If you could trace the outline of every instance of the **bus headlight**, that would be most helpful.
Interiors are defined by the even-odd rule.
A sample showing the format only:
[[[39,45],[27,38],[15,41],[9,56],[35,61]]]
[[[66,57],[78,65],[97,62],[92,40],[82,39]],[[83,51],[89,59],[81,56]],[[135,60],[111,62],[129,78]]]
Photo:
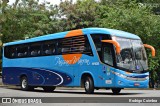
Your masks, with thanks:
[[[146,79],[147,81],[149,78],[149,76],[147,76]]]
[[[116,72],[114,72],[114,74],[122,78],[127,78],[127,76]]]
[[[119,77],[126,78],[128,77],[122,74],[120,74]]]

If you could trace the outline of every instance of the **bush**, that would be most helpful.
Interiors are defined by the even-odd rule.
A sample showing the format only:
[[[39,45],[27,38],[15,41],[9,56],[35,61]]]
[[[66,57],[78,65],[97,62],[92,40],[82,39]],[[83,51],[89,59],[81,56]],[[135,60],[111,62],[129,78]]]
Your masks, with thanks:
[[[2,60],[0,58],[0,78],[2,75]]]

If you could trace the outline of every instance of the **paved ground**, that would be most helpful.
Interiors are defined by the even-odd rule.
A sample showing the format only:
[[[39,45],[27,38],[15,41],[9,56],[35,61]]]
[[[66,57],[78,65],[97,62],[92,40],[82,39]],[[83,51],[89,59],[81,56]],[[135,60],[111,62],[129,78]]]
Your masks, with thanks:
[[[84,89],[80,88],[65,88],[59,87],[53,92],[44,92],[41,88],[37,88],[33,91],[23,91],[18,87],[12,86],[8,86],[0,85],[0,97],[38,97],[61,97],[64,99],[66,99],[62,97],[83,97],[81,98],[90,97],[121,97],[119,98],[125,97],[129,98],[134,97],[143,97],[141,98],[150,97],[159,97],[160,99],[160,90],[146,90],[138,89],[140,90],[130,89],[123,89],[119,95],[113,95],[111,91],[112,90],[95,90],[95,93],[90,95],[89,94],[85,94]],[[75,103],[77,104],[71,103],[61,103],[51,104],[47,103],[49,104],[36,104],[38,106],[75,106],[73,105],[79,106],[83,105],[84,106],[107,106],[105,105],[114,106],[118,106],[116,105],[123,106],[125,105],[130,106],[135,106],[135,104],[131,103],[118,103],[114,104],[112,103],[108,104],[100,103]],[[12,105],[6,104],[0,104],[0,106],[21,106],[19,105],[27,106],[28,104],[10,104]],[[136,106],[150,106],[150,105],[154,106],[158,106],[160,104],[156,104],[150,103],[148,104],[136,104]],[[29,105],[30,106],[35,106],[35,104],[31,105],[33,104],[29,104]],[[113,99],[115,98],[110,98]]]
[[[95,93],[93,95],[89,95],[85,94],[85,92],[83,88],[72,88],[58,87],[54,92],[46,93],[48,92],[43,92],[43,89],[41,88],[37,88],[33,91],[21,91],[20,87],[12,86],[7,86],[2,84],[2,80],[0,77],[0,97],[13,97],[17,96],[22,97],[33,97],[34,94],[34,97],[160,97],[160,90],[156,90],[150,89],[151,90],[143,89],[123,89],[119,95],[113,95],[111,90],[95,90]]]
[[[32,97],[36,98],[41,97],[62,97],[59,99],[67,99],[63,97],[74,97],[71,99],[78,97],[84,98],[87,97],[101,97],[99,98],[108,97],[120,97],[119,99],[123,98],[124,97],[130,98],[135,97],[143,97],[141,98],[150,97],[160,97],[160,91],[158,90],[122,90],[122,92],[118,95],[113,95],[111,91],[112,90],[96,90],[95,93],[90,95],[86,94],[85,93],[83,89],[77,88],[58,88],[53,92],[48,92],[50,93],[45,92],[40,88],[35,89],[35,91],[21,91],[19,87],[10,86],[8,87],[4,86],[2,87],[1,85],[0,90],[0,97],[26,97]],[[0,104],[0,106],[21,106],[19,105],[26,106],[62,106],[83,106],[81,105],[86,106],[122,106],[126,105],[129,106],[134,106],[136,105],[133,103],[115,103],[117,104],[111,103],[107,104],[101,103],[56,103],[52,104],[49,103],[45,104],[11,104],[13,105],[5,104]],[[136,106],[157,106],[160,104],[158,103],[154,103],[156,104],[151,103],[147,104],[138,103]],[[115,98],[108,98],[106,99],[111,99],[113,102]]]
[[[53,92],[44,92],[41,88],[37,88],[33,91],[23,91],[18,87],[12,86],[6,87],[8,86],[4,86],[2,87],[1,85],[0,90],[0,96],[3,97],[33,97],[33,96],[36,97],[160,97],[160,90],[129,90],[123,89],[119,95],[113,95],[111,90],[95,90],[95,93],[93,94],[85,94],[85,91],[81,88],[66,88],[62,87],[64,88],[59,87]]]

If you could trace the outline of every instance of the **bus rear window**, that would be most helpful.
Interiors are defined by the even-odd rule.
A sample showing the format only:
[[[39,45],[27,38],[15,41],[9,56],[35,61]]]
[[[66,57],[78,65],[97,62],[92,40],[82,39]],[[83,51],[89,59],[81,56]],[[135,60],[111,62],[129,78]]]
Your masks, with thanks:
[[[14,46],[8,46],[4,47],[4,56],[8,58],[15,58],[16,56],[16,47]]]

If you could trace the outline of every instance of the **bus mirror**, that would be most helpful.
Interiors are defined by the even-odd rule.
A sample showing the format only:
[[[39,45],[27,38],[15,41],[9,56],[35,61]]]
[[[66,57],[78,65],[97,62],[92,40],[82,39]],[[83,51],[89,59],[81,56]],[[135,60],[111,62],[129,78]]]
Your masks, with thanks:
[[[120,45],[117,41],[111,40],[101,40],[101,42],[104,42],[113,44],[116,48],[116,53],[119,54],[120,54]]]
[[[152,57],[155,57],[155,48],[152,46],[147,44],[143,44],[144,46],[145,47],[151,49],[152,55]]]

